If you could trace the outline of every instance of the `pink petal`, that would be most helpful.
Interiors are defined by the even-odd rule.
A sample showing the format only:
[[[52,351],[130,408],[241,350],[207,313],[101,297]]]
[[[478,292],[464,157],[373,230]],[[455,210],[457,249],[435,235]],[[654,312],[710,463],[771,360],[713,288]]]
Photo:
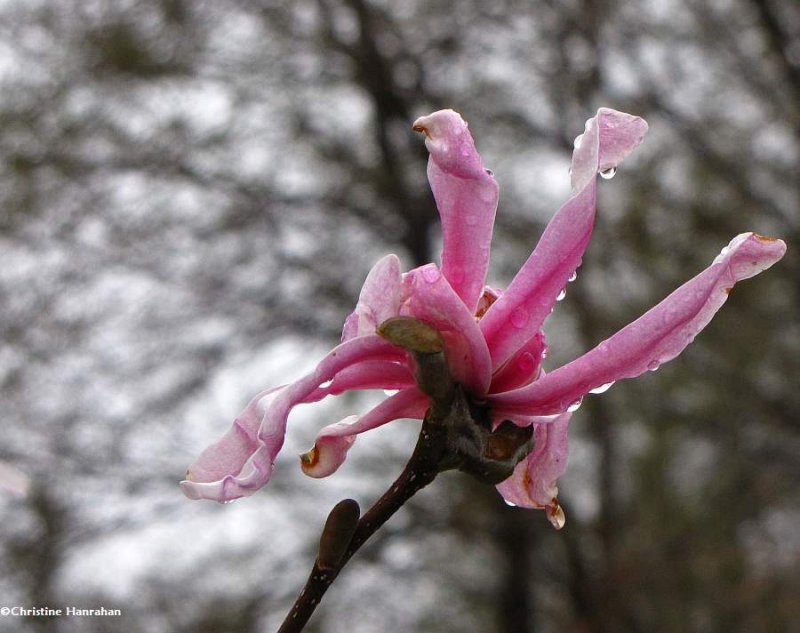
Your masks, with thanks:
[[[212,499],[221,501],[232,499],[230,489],[236,486],[233,475],[241,470],[242,466],[256,450],[259,444],[256,437],[263,415],[282,386],[263,391],[253,398],[238,417],[234,421],[233,425],[224,436],[203,451],[200,455],[188,468],[185,479],[180,485],[185,495],[191,499]]]
[[[415,387],[401,391],[385,400],[366,414],[359,416],[352,416],[324,428],[318,435],[313,448],[301,456],[301,467],[307,475],[317,478],[325,477],[336,471],[344,461],[348,451],[355,441],[357,435],[397,419],[403,418],[422,419],[429,405],[429,399]]]
[[[429,151],[428,178],[441,216],[443,233],[442,273],[473,315],[482,294],[489,263],[490,246],[499,193],[499,187],[492,175],[484,167],[466,123],[459,114],[451,110],[442,110],[420,118],[414,124],[414,129],[426,133],[425,144]]]
[[[466,387],[472,394],[479,397],[487,393],[491,377],[491,362],[488,349],[474,316],[457,295],[435,264],[429,264],[408,272],[403,277],[403,296],[400,311],[401,315],[412,316],[425,322],[437,329],[443,337],[448,365],[455,380]]]
[[[584,133],[577,138],[571,168],[571,184],[573,192],[579,191],[595,180],[595,174],[616,168],[626,158],[628,154],[640,144],[648,129],[647,123],[639,117],[607,108],[600,108],[595,116],[587,121]]]
[[[390,254],[379,260],[370,271],[363,285],[355,311],[348,316],[345,322],[342,337],[342,342],[358,336],[368,334],[374,334],[378,325],[389,318],[397,315],[400,297],[401,277],[400,263],[396,255]]]
[[[335,396],[350,390],[379,389],[402,389],[416,385],[412,369],[413,365],[410,359],[406,362],[401,362],[381,360],[367,360],[348,367],[337,373],[333,380],[326,386],[320,387],[310,396],[307,402],[314,402],[331,395]]]
[[[512,476],[496,487],[507,503],[526,508],[546,508],[549,520],[557,528],[563,527],[564,516],[559,504],[557,481],[566,470],[568,458],[568,427],[571,414],[565,413],[543,422],[534,425],[535,448],[528,457],[517,465]]]
[[[489,309],[480,324],[492,354],[493,367],[496,371],[527,341],[540,329],[546,317],[550,314],[558,296],[580,264],[593,230],[596,206],[596,173],[616,167],[641,141],[647,130],[646,122],[642,118],[603,108],[586,123],[586,130],[573,154],[572,165],[572,196],[552,218],[535,249],[502,296]]]
[[[538,332],[521,347],[507,362],[494,373],[490,389],[490,393],[494,394],[515,389],[528,384],[539,377],[542,363],[546,349],[545,337],[542,332]]]
[[[268,482],[274,465],[274,461],[283,444],[288,416],[292,408],[298,404],[315,401],[326,394],[319,388],[347,368],[373,360],[388,362],[404,362],[407,358],[406,352],[388,343],[376,335],[364,335],[345,342],[333,349],[318,365],[315,371],[289,385],[259,394],[246,408],[223,438],[205,450],[187,472],[186,480],[180,483],[182,490],[189,498],[228,501],[251,494]],[[370,385],[380,384],[380,377],[362,371],[361,379]]]
[[[782,241],[747,233],[738,236],[730,243],[706,270],[682,286],[641,317],[584,355],[526,387],[493,397],[492,402],[498,417],[520,411],[530,415],[545,415],[564,411],[591,390],[620,379],[633,377],[654,369],[678,355],[706,325],[725,301],[735,282],[751,277],[768,268],[782,257],[787,247]]]

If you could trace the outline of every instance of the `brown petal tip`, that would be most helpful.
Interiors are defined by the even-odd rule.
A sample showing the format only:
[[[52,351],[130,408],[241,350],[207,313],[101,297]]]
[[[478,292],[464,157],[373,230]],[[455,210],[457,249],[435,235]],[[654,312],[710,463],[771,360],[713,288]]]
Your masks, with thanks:
[[[312,468],[318,464],[319,460],[319,451],[316,444],[308,451],[299,455],[301,464],[301,468],[306,471]]]
[[[764,236],[753,232],[753,236],[760,241],[768,243],[778,241],[778,238],[768,237],[770,236]]]

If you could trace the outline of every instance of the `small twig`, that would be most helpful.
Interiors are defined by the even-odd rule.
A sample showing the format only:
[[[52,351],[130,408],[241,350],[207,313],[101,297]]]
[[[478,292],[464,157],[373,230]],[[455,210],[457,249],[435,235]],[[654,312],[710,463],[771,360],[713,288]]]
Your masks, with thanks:
[[[430,422],[425,418],[414,452],[402,473],[387,491],[358,521],[348,545],[341,555],[338,550],[348,531],[348,526],[357,516],[357,504],[351,500],[346,500],[336,505],[330,514],[321,538],[320,553],[304,587],[277,633],[299,633],[308,621],[322,597],[347,562],[374,533],[407,501],[416,493],[435,479],[447,449],[447,430],[443,425]]]

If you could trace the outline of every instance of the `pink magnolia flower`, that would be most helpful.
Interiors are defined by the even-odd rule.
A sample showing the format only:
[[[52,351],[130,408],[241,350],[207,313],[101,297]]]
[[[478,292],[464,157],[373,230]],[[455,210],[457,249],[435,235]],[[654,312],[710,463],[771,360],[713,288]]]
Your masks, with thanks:
[[[639,117],[603,108],[587,122],[585,131],[576,141],[571,170],[571,196],[550,221],[535,250],[503,293],[485,286],[499,188],[490,171],[485,169],[466,124],[458,114],[447,109],[416,120],[414,129],[423,132],[429,153],[428,176],[443,224],[441,266],[431,263],[402,274],[398,257],[388,254],[375,265],[364,283],[356,309],[345,322],[341,344],[324,357],[313,372],[291,383],[259,393],[234,422],[232,428],[191,465],[181,486],[188,498],[226,501],[249,495],[267,483],[284,440],[288,416],[293,407],[353,389],[398,390],[367,413],[352,416],[322,429],[312,449],[300,457],[303,470],[312,477],[326,477],[341,465],[358,434],[399,418],[423,418],[430,403],[414,382],[414,363],[409,353],[378,336],[375,329],[390,317],[409,316],[429,324],[441,334],[449,371],[475,402],[487,408],[495,426],[508,419],[519,426],[533,426],[535,442],[532,452],[516,466],[512,476],[496,486],[508,503],[531,508],[543,508],[556,528],[565,524],[556,482],[566,469],[568,450],[567,433],[570,416],[585,395],[620,379],[635,377],[677,356],[699,333],[725,301],[733,285],[768,268],[785,254],[785,243],[749,232],[735,237],[708,268],[676,290],[647,313],[572,362],[545,374],[541,365],[547,349],[541,326],[580,264],[592,232],[596,209],[597,173],[608,175],[642,140],[648,125]]]

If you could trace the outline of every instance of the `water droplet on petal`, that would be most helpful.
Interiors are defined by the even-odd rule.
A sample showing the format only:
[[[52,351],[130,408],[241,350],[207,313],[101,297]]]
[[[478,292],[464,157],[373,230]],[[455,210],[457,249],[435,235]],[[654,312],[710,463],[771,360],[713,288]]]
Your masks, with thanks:
[[[606,169],[599,172],[601,178],[608,180],[614,177],[617,171],[616,167],[613,167]]]
[[[528,311],[523,308],[519,307],[512,312],[510,319],[512,325],[517,328],[520,329],[524,328],[527,324],[529,319],[529,315]]]
[[[613,385],[615,381],[611,381],[589,391],[589,393],[594,394],[601,394],[607,391]]]
[[[547,506],[546,511],[547,518],[553,527],[557,530],[559,530],[563,528],[566,522],[565,514],[557,499],[554,498],[552,505]]]
[[[582,403],[582,397],[574,402],[570,405],[569,406],[566,411],[571,413],[577,411],[580,407]]]
[[[559,293],[556,298],[556,301],[562,301],[566,296],[566,288],[563,288]]]
[[[513,503],[513,502],[506,499],[504,499],[505,504],[511,507],[517,507],[517,504]]]
[[[725,246],[711,264],[716,264],[722,262],[726,256],[727,256],[730,251],[730,246]]]
[[[333,381],[334,380],[330,379],[325,381],[319,385],[319,388],[324,389],[326,389],[330,387]]]
[[[577,271],[573,271],[573,272],[568,279],[568,281],[569,283],[574,282],[577,278]]]
[[[661,363],[657,360],[652,360],[647,366],[648,370],[651,371],[655,371],[659,369]]]
[[[399,389],[384,389],[384,394],[388,397],[392,396],[399,392]]]
[[[521,354],[517,361],[517,366],[520,371],[526,374],[532,372],[536,365],[536,361],[533,355],[529,352],[525,352]]]
[[[221,502],[224,504],[231,504],[238,500],[236,499],[228,499],[230,500],[225,500]]]
[[[440,271],[434,266],[429,266],[422,269],[422,276],[425,281],[429,283],[436,283],[440,279],[441,275]]]

